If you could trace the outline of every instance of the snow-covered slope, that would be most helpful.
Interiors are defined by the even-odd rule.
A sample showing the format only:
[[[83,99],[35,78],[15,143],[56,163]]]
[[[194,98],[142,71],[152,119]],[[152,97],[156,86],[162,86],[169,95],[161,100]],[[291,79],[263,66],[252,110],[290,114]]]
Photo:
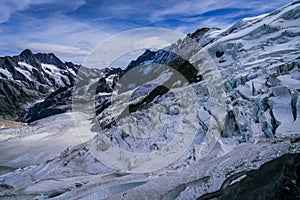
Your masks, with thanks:
[[[300,28],[299,30],[300,18],[299,13],[300,9],[299,2],[295,2],[287,6],[282,8],[270,14],[248,19],[243,19],[227,30],[219,32],[215,37],[214,42],[204,47],[218,64],[226,88],[227,98],[231,98],[231,102],[232,109],[239,107],[240,112],[244,113],[251,121],[249,122],[254,132],[258,131],[255,126],[259,124],[267,137],[278,136],[284,134],[294,134],[298,133],[299,128],[299,101],[298,97],[300,92],[299,65],[300,65]],[[267,127],[272,129],[268,131]]]

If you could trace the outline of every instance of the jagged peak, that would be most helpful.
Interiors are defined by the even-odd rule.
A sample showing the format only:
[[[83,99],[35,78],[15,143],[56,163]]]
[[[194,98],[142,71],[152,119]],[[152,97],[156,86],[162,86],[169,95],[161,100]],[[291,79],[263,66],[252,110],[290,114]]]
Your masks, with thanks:
[[[202,36],[203,38],[204,34],[205,34],[209,31],[221,30],[218,28],[210,28],[204,27],[199,29],[198,28],[195,32],[191,33],[189,33],[188,32],[187,37],[193,38],[191,39],[196,39],[197,41],[201,39]]]
[[[60,68],[65,69],[65,66],[63,62],[57,57],[56,56],[55,54],[51,53],[37,53],[36,56],[42,63],[51,64],[58,66]]]
[[[200,37],[204,35],[206,32],[210,30],[210,28],[208,28],[204,27],[204,28],[197,29],[195,32],[187,34],[188,37],[195,38],[200,36]]]
[[[34,54],[30,49],[25,49],[20,53],[18,57],[21,57],[21,60],[27,60],[29,63],[29,60],[33,58],[41,62],[41,63],[57,65],[56,66],[62,69],[64,69],[66,68],[64,63],[53,53],[38,53]]]
[[[26,49],[22,51],[19,56],[26,57],[31,57],[33,54],[31,50],[30,49]]]

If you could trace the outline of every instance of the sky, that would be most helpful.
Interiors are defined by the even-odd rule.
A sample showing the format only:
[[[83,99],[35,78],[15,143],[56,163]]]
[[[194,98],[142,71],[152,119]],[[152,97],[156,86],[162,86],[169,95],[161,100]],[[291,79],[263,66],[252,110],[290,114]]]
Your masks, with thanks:
[[[52,52],[64,61],[70,61],[81,64],[86,57],[100,44],[117,34],[130,30],[138,28],[151,27],[170,29],[185,34],[193,32],[199,28],[206,27],[213,27],[224,28],[228,27],[238,20],[242,18],[255,16],[270,12],[291,2],[291,0],[208,0],[124,0],[116,1],[108,0],[0,0],[0,56],[11,55],[17,55],[24,49],[29,48],[35,53],[39,52],[48,53]]]

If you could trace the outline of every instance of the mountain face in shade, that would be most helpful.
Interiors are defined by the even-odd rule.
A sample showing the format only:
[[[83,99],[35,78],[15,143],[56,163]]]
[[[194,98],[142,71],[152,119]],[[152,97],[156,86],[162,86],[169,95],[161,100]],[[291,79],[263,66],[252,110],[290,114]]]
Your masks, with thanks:
[[[41,54],[43,53],[33,54],[28,48],[19,55],[10,57],[11,56],[0,57],[0,113],[7,118],[15,119],[21,116],[23,109],[29,105],[44,98],[54,91],[61,87],[69,87],[73,85],[75,80],[76,74],[79,68],[79,65],[75,65],[69,62],[64,63],[57,58],[54,54]]]
[[[97,85],[103,85],[104,88],[106,84],[101,84],[101,82],[97,81],[102,74],[102,70],[91,68],[86,68],[80,65],[80,72],[77,72],[75,81],[73,81],[71,85],[61,86],[56,90],[52,92],[42,100],[34,103],[26,107],[23,111],[18,121],[28,122],[28,123],[44,118],[54,115],[63,113],[68,112],[72,110],[72,96],[78,93],[82,93],[86,90],[93,91],[92,95],[95,95],[95,89]],[[72,63],[66,63],[66,66],[73,65]],[[85,99],[86,97],[82,94],[81,98]],[[75,88],[74,82],[77,83]],[[78,86],[82,83],[82,87]]]

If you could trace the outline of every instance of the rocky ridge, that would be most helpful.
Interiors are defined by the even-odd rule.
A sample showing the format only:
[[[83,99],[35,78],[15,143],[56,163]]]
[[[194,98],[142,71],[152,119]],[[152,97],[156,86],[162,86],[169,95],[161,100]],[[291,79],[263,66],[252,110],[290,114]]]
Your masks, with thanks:
[[[61,87],[69,87],[73,85],[75,80],[76,74],[80,66],[69,62],[62,63],[54,54],[42,54],[44,53],[33,54],[30,50],[26,49],[20,55],[12,57],[8,56],[0,58],[0,94],[0,114],[8,119],[17,119],[21,117],[25,108],[30,107],[37,102],[42,100],[51,93]]]

